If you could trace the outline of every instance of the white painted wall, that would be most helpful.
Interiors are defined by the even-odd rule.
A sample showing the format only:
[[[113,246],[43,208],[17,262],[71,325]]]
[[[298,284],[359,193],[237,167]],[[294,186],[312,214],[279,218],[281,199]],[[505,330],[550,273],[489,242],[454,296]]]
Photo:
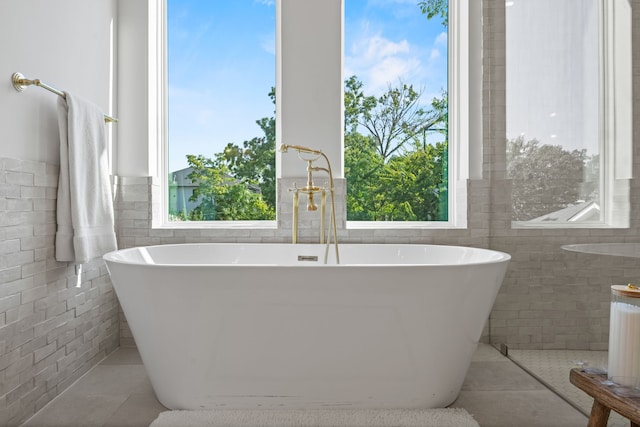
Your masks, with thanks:
[[[321,2],[314,0],[280,0],[278,11],[282,26],[279,30],[278,44],[281,54],[277,67],[277,132],[278,143],[307,146],[323,150],[330,160],[335,177],[343,177],[343,166],[342,147],[343,129],[342,56],[334,53],[342,50],[342,0],[328,0]],[[294,153],[282,155],[281,166],[278,171],[280,177],[292,177],[304,175],[305,167]],[[297,19],[289,18],[294,15]]]
[[[105,113],[114,116],[118,115],[113,98],[115,83],[115,57],[111,48],[116,43],[116,22],[117,0],[25,0],[17,1],[1,0],[0,5],[0,140],[0,156],[25,160],[59,163],[59,141],[56,111],[57,96],[41,88],[31,86],[21,93],[16,91],[11,83],[11,77],[14,72],[20,72],[30,79],[38,79],[58,89],[76,94],[92,101],[104,109]],[[106,125],[111,133],[113,125]]]
[[[159,31],[155,14],[161,2],[157,0],[118,0],[119,39],[118,52],[118,80],[119,84],[117,94],[122,121],[118,126],[118,142],[114,174],[124,176],[159,176],[161,169],[159,165],[159,143],[149,144],[150,139],[157,141],[160,136],[158,126],[161,112],[156,69],[161,58],[153,47],[158,43]],[[149,113],[156,110],[156,114]]]

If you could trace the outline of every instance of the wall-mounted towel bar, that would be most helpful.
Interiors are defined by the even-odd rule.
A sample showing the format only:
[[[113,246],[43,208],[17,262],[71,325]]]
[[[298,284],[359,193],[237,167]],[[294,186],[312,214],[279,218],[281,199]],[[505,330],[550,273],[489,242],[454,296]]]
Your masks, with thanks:
[[[12,75],[12,82],[15,89],[20,92],[24,91],[27,86],[31,85],[35,85],[43,88],[64,98],[65,98],[65,94],[61,91],[46,84],[38,79],[32,80],[25,78],[21,73],[17,72]],[[118,123],[118,120],[112,117],[105,114],[104,117],[106,122]]]

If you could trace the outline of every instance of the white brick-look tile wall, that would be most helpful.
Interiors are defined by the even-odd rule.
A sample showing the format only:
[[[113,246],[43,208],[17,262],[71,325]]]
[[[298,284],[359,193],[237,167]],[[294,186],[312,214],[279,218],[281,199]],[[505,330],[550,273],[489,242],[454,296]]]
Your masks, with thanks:
[[[83,271],[79,279],[73,264],[54,261],[55,216],[58,167],[43,163],[0,158],[0,297],[0,426],[18,425],[42,407],[119,345],[118,303],[102,260],[95,260],[82,266]]]
[[[506,134],[504,0],[485,0],[483,4],[484,36],[483,110],[485,175],[491,182],[491,215],[490,247],[510,253],[513,259],[490,319],[490,340],[495,343],[504,343],[513,348],[546,349],[607,349],[608,343],[610,285],[640,281],[640,261],[632,258],[620,258],[570,253],[560,249],[563,244],[603,242],[640,242],[640,224],[638,216],[639,183],[635,178],[630,181],[630,229],[511,229],[510,224],[510,193],[507,182],[501,183],[505,176],[505,148]],[[640,65],[639,0],[632,0],[633,39],[634,135],[638,135],[640,122],[638,98]],[[634,169],[638,171],[640,148],[634,137]]]

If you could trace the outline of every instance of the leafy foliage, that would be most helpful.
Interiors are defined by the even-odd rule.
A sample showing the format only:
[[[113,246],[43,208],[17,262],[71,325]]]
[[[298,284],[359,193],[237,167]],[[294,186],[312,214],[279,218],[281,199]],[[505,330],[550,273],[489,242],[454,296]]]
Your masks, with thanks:
[[[193,190],[193,194],[189,200],[201,202],[191,215],[191,219],[212,220],[252,220],[275,219],[275,210],[267,205],[259,192],[253,192],[245,183],[231,175],[228,166],[222,161],[209,159],[203,156],[188,155],[187,159],[193,171],[188,177],[194,182],[199,182],[199,186]]]
[[[199,183],[189,200],[201,203],[192,211],[182,215],[183,219],[196,220],[275,220],[276,181],[275,176],[275,117],[268,117],[255,121],[263,132],[264,137],[256,137],[244,142],[241,147],[233,143],[228,143],[224,150],[212,159],[199,155],[187,155],[188,164],[193,170],[189,177],[193,183]],[[271,88],[269,96],[275,105],[275,88]]]
[[[599,159],[595,156],[590,158],[587,154],[585,149],[569,151],[558,145],[543,145],[536,139],[525,141],[522,136],[507,142],[507,170],[508,176],[512,181],[512,194],[513,220],[526,221],[570,206],[585,200],[598,200],[597,181]]]
[[[377,98],[364,94],[363,85],[355,75],[345,81],[345,174],[348,180],[347,193],[347,219],[363,221],[430,221],[447,219],[446,203],[447,169],[447,122],[448,114],[446,93],[439,99],[432,100],[432,108],[427,110],[420,106],[421,93],[414,90],[412,86],[400,82],[397,87],[389,86],[387,92]],[[445,141],[434,145],[426,143],[426,134],[433,132],[445,134]]]
[[[257,137],[243,143],[243,147],[230,143],[226,146],[223,152],[217,155],[218,160],[227,168],[231,174],[247,184],[259,186],[263,199],[268,206],[275,211],[276,190],[275,167],[275,117],[268,117],[255,121],[264,133],[264,137]],[[269,95],[275,106],[275,88],[271,88]]]
[[[345,150],[344,154],[345,168],[345,175],[348,179],[347,192],[347,207],[348,219],[361,221],[380,220],[379,212],[380,208],[379,184],[385,166],[383,157],[376,151],[375,144],[372,137],[363,135],[354,131],[345,134]]]
[[[435,110],[425,111],[419,104],[422,93],[415,90],[412,85],[408,85],[400,81],[396,88],[389,84],[386,92],[379,97],[371,96],[365,96],[362,90],[363,84],[353,75],[345,83],[345,125],[349,131],[354,132],[360,127],[364,128],[372,137],[376,149],[385,161],[393,155],[406,147],[408,142],[421,135],[432,130],[434,126],[442,120],[441,112]]]
[[[422,12],[422,13],[426,15],[429,20],[435,17],[439,17],[442,19],[441,23],[445,28],[448,27],[448,0],[425,0],[417,2],[419,6]]]

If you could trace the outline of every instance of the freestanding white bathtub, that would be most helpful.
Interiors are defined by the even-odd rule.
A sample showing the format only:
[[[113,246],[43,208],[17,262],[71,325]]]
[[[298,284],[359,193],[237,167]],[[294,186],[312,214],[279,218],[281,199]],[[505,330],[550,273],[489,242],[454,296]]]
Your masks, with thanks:
[[[323,265],[325,245],[259,244],[179,244],[124,249],[104,255],[115,289],[157,397],[164,406],[175,409],[256,408],[423,408],[446,407],[456,399],[511,257],[501,252],[465,247],[426,245],[400,245],[340,244],[340,265]]]

